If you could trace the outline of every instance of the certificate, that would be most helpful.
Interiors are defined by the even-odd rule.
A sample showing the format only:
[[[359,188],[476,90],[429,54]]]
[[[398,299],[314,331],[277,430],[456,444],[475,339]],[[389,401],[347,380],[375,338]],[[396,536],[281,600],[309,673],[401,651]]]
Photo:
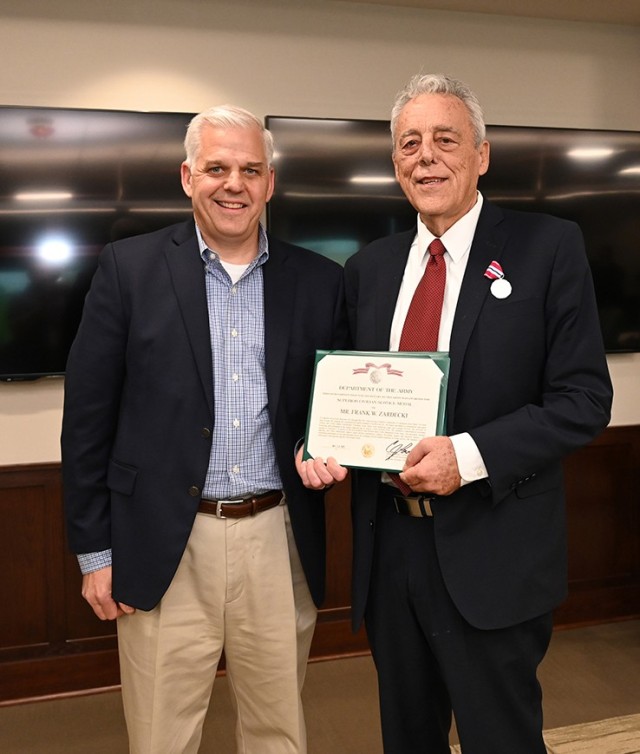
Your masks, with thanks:
[[[311,402],[305,444],[305,458],[333,456],[342,466],[397,472],[402,470],[408,453],[424,437],[443,434],[446,390],[449,370],[449,355],[443,352],[389,352],[317,351]]]

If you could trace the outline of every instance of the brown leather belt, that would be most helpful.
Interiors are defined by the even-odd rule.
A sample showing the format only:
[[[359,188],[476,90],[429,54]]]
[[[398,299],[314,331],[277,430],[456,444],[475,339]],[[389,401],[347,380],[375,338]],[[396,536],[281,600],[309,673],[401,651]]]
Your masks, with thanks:
[[[214,515],[218,518],[241,518],[261,512],[277,506],[281,502],[283,495],[281,491],[271,491],[266,493],[236,500],[211,500],[201,499],[198,509],[198,512]]]
[[[406,496],[394,495],[393,498],[396,510],[400,514],[415,517],[432,517],[433,513],[431,505],[433,498],[424,496]]]

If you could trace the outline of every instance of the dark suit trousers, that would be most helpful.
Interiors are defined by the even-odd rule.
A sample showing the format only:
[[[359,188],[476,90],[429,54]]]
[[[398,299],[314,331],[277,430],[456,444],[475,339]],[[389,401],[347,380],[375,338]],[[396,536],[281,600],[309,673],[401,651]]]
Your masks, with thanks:
[[[450,754],[448,737],[453,709],[463,754],[546,754],[542,733],[541,689],[536,676],[537,668],[547,649],[551,637],[552,617],[547,614],[518,625],[497,630],[478,630],[465,621],[452,602],[442,578],[435,548],[433,518],[409,518],[396,513],[388,487],[380,485],[372,576],[365,621],[378,674],[384,750],[386,754]]]

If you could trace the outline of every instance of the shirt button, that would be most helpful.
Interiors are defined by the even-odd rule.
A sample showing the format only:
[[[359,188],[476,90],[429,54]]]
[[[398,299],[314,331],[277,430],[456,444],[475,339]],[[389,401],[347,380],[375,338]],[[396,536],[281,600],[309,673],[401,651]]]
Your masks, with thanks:
[[[231,331],[231,335],[234,337],[237,337],[238,333],[238,332],[234,327]]]
[[[232,380],[235,382],[237,382],[239,379],[239,375],[236,373],[235,372],[232,376]]]
[[[240,426],[240,421],[238,419],[234,419],[233,422],[233,427],[237,427],[236,428]]]
[[[240,467],[238,465],[234,465],[232,468],[232,472],[237,475],[240,471]]]

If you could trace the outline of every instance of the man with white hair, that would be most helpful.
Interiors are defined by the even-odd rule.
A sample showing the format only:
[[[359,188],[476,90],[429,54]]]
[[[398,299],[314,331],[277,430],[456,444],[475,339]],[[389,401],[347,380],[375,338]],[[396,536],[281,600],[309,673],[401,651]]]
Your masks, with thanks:
[[[445,435],[420,439],[409,451],[399,479],[371,471],[355,471],[352,504],[354,527],[353,621],[356,629],[364,619],[378,673],[384,750],[388,754],[449,754],[449,732],[454,715],[463,754],[543,754],[541,690],[535,672],[549,645],[553,610],[567,595],[566,532],[562,458],[594,438],[609,421],[612,394],[589,268],[580,229],[573,223],[546,215],[503,209],[483,199],[477,181],[489,168],[489,148],[479,101],[467,85],[445,75],[416,75],[399,94],[391,114],[395,175],[417,215],[413,229],[373,242],[346,261],[345,288],[353,347],[365,351],[441,351],[450,354]],[[346,473],[333,459],[298,460],[304,484],[319,489]]]

